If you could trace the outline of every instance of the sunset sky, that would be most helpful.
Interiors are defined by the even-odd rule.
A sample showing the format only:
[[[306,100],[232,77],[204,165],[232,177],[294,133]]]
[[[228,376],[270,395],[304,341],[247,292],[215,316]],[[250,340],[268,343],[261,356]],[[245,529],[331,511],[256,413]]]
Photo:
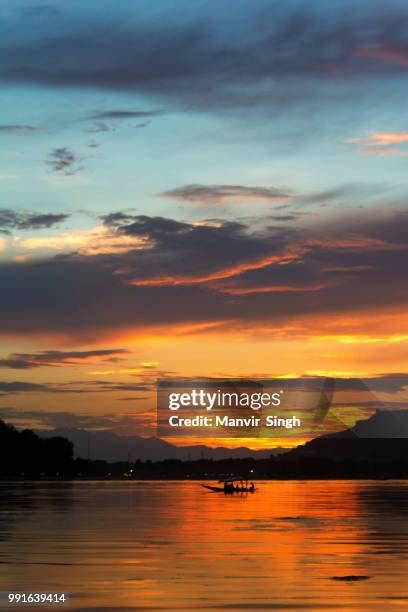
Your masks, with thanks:
[[[408,172],[408,7],[406,2],[285,1],[112,0],[30,1],[0,0],[0,291],[0,417],[19,426],[106,428],[125,434],[155,435],[155,380],[161,376],[269,377],[310,375],[366,378],[382,402],[389,407],[407,407],[408,289]]]

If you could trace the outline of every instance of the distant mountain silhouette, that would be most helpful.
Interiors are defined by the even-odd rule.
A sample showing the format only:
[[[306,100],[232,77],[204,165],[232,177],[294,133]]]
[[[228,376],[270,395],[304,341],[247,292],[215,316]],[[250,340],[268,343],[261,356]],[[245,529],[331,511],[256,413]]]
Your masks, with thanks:
[[[408,438],[408,410],[378,410],[368,419],[358,421],[351,429],[328,435],[325,437],[332,438],[375,438],[379,439],[388,438]]]
[[[292,474],[294,469],[305,476],[316,475],[326,476],[343,474],[349,476],[365,473],[371,476],[382,474],[388,477],[392,475],[399,476],[408,475],[408,410],[394,411],[380,410],[366,420],[357,422],[352,428],[336,433],[317,438],[282,455],[274,460],[275,468],[279,466],[281,472],[283,467]]]
[[[90,458],[94,460],[105,460],[109,462],[143,460],[160,461],[168,459],[176,459],[190,461],[205,459],[219,460],[229,458],[250,458],[263,459],[285,451],[281,448],[254,451],[245,447],[241,447],[232,449],[223,447],[211,448],[204,445],[182,446],[176,446],[156,437],[145,438],[137,436],[122,436],[110,431],[88,431],[75,428],[59,428],[52,431],[37,431],[38,434],[44,438],[59,436],[66,438],[74,444],[74,457]]]

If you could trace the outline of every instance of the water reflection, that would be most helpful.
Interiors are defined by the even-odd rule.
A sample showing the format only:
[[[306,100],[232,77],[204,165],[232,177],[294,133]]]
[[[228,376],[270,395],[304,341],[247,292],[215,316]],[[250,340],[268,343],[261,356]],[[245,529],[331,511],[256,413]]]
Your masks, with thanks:
[[[290,481],[260,483],[260,492],[246,497],[207,493],[194,482],[125,482],[0,484],[0,590],[66,591],[72,595],[70,606],[92,609],[131,607],[138,609],[332,609],[382,610],[406,603],[408,591],[404,584],[408,568],[407,553],[408,526],[407,521],[408,486],[403,482]]]

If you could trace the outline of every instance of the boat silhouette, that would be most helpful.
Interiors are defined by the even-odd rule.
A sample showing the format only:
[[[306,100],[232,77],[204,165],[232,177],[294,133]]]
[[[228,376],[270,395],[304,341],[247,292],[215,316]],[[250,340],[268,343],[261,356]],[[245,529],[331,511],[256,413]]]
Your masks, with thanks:
[[[236,477],[229,477],[223,478],[219,480],[217,485],[213,485],[201,484],[201,486],[212,492],[221,492],[225,494],[244,493],[252,493],[257,490],[253,482],[249,482],[247,477],[234,476]]]

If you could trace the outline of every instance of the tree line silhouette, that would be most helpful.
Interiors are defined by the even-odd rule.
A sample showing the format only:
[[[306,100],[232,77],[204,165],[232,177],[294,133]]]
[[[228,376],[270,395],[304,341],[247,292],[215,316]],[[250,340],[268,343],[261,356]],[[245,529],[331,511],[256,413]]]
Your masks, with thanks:
[[[20,431],[0,420],[0,479],[35,479],[39,478],[60,479],[90,478],[98,479],[217,479],[226,475],[237,474],[253,479],[281,479],[380,478],[408,478],[408,438],[318,438],[283,454],[264,459],[225,459],[219,460],[205,459],[186,461],[173,459],[157,461],[143,461],[110,463],[101,460],[73,459],[73,443],[63,437],[42,438],[29,429]]]
[[[62,437],[53,437],[46,439],[41,438],[31,430],[27,429],[20,431],[0,420],[0,476],[4,478],[17,476],[27,478],[44,475],[62,476],[69,473],[72,466],[73,454],[73,446],[70,441]]]

